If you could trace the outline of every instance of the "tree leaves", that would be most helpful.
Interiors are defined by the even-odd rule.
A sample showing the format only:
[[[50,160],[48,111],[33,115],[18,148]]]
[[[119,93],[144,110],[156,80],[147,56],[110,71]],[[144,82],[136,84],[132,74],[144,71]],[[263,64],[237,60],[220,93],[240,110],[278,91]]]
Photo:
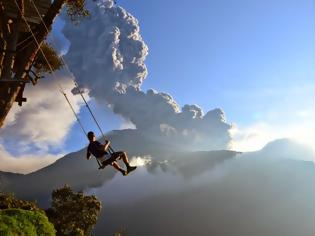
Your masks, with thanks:
[[[46,212],[50,220],[54,225],[57,231],[57,234],[62,236],[65,235],[90,235],[93,227],[96,223],[101,209],[101,202],[94,196],[86,196],[81,192],[75,193],[69,186],[65,185],[64,187],[53,191],[52,196],[52,208],[48,209]]]

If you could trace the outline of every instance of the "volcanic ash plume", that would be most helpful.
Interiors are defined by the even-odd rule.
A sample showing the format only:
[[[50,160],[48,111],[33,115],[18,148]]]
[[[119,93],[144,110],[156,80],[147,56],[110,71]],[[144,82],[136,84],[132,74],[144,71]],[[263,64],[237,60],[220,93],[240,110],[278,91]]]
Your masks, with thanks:
[[[119,92],[123,93],[127,87],[132,86],[138,89],[148,73],[144,61],[148,53],[148,49],[141,36],[138,21],[130,14],[120,7],[115,7],[111,1],[103,1],[98,4],[93,3],[89,3],[88,8],[90,8],[91,16],[90,18],[81,22],[79,26],[75,27],[71,22],[67,21],[63,32],[71,43],[66,59],[68,64],[80,86],[89,88],[92,95],[100,100],[110,99],[113,93]]]
[[[144,62],[149,50],[140,34],[139,22],[133,16],[120,7],[115,6],[112,1],[107,0],[96,3],[89,3],[88,7],[91,13],[90,19],[82,21],[78,27],[74,27],[71,22],[67,21],[63,32],[71,43],[66,58],[70,68],[80,86],[89,90],[90,96],[94,97],[100,104],[110,104],[114,112],[121,115],[136,126],[137,131],[149,136],[159,142],[172,143],[178,148],[195,149],[219,149],[226,148],[230,141],[229,129],[232,127],[225,120],[224,112],[220,109],[215,109],[204,114],[201,108],[196,105],[184,105],[181,109],[172,96],[166,93],[158,92],[152,89],[145,92],[140,90],[141,85],[147,74],[147,69]]]

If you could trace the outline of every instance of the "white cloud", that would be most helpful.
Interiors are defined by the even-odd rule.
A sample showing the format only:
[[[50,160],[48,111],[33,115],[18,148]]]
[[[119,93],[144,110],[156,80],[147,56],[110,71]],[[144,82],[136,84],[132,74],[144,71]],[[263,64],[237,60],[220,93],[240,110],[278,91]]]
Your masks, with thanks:
[[[0,147],[0,163],[1,161],[0,171],[5,171],[10,172],[21,173],[26,174],[35,171],[48,165],[54,162],[59,158],[61,157],[61,155],[55,156],[57,155],[51,155],[43,153],[31,154],[27,155],[15,156],[12,155],[8,152],[6,150],[1,144]]]
[[[152,161],[152,157],[148,155],[146,156],[135,156],[131,157],[130,161],[130,165],[133,166],[144,166],[151,163]]]
[[[22,107],[15,105],[10,112],[5,125],[0,131],[3,143],[4,140],[7,144],[11,141],[21,148],[27,148],[27,146],[32,145],[41,150],[49,150],[50,147],[62,144],[70,129],[76,120],[72,112],[65,99],[58,89],[57,85],[58,83],[62,85],[71,101],[75,111],[79,113],[81,102],[79,96],[72,96],[70,91],[73,87],[73,83],[71,79],[64,76],[59,77],[57,82],[55,78],[49,76],[44,79],[35,87],[27,87],[25,94],[28,100]]]
[[[79,96],[73,96],[71,90],[73,87],[73,82],[70,78],[65,76],[63,72],[58,72],[58,78],[48,76],[40,82],[34,87],[27,87],[25,91],[25,96],[29,100],[20,107],[15,104],[9,114],[4,127],[0,131],[0,160],[1,162],[0,171],[9,171],[23,173],[34,171],[47,165],[52,163],[62,155],[64,141],[76,120],[64,97],[60,92],[58,87],[58,83],[62,86],[73,106],[74,110],[78,113],[82,104]],[[52,151],[59,154],[51,154]]]
[[[136,129],[136,126],[130,121],[123,118],[123,120],[120,126],[120,129]]]
[[[286,123],[285,120],[282,124],[276,123],[272,124],[272,123],[261,122],[247,126],[241,126],[233,125],[233,128],[231,130],[232,141],[231,145],[231,149],[241,151],[254,151],[259,150],[265,146],[268,143],[276,139],[287,138],[292,139],[298,142],[306,145],[314,150],[315,150],[315,123],[311,120],[302,120],[301,118],[300,122],[292,123]]]
[[[240,127],[235,124],[234,124],[232,129],[230,130],[232,138],[231,147],[232,150],[242,151],[244,152],[251,151],[255,151],[260,149],[264,146],[269,142],[277,138],[277,135],[276,135],[274,130],[270,129],[270,125],[263,123],[257,123],[255,124],[250,126],[244,127]]]

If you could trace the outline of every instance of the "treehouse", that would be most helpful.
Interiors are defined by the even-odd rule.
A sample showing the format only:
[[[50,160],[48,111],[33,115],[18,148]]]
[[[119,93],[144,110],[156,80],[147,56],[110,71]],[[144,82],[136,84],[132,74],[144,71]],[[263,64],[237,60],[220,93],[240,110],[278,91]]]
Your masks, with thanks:
[[[23,92],[26,84],[31,82],[34,86],[41,77],[39,71],[43,63],[41,59],[43,53],[43,42],[49,32],[47,29],[50,29],[54,19],[58,14],[65,0],[0,0],[0,127],[2,126],[6,116],[15,102],[21,106],[23,102],[26,102],[26,98],[23,97]]]

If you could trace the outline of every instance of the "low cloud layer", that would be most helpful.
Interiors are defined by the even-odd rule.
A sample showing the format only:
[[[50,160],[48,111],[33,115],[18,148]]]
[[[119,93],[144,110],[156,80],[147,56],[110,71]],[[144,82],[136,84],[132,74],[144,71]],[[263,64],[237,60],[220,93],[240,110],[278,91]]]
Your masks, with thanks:
[[[168,163],[169,169],[158,168],[153,172],[149,172],[145,169],[140,169],[128,176],[129,182],[124,181],[122,176],[118,175],[101,188],[91,189],[89,193],[96,194],[103,202],[103,213],[96,226],[94,233],[98,235],[106,234],[110,235],[117,231],[123,222],[128,235],[185,235],[248,236],[260,236],[279,235],[294,236],[298,235],[313,236],[315,228],[313,221],[315,216],[314,207],[314,198],[315,190],[311,187],[315,179],[315,167],[313,162],[293,160],[294,157],[304,156],[309,151],[289,140],[279,140],[269,144],[261,152],[243,154],[219,164],[214,168],[204,162],[211,160],[213,156],[202,158],[199,153],[196,160],[189,163],[181,157],[175,162]],[[199,170],[190,175],[192,167]],[[114,213],[123,212],[118,215]]]
[[[224,113],[220,108],[204,113],[198,105],[185,105],[181,108],[169,94],[152,90],[145,92],[140,90],[141,85],[148,73],[144,62],[149,50],[140,34],[140,28],[137,20],[122,8],[114,6],[113,1],[106,0],[88,4],[92,15],[90,19],[82,21],[78,27],[74,27],[68,20],[63,31],[71,44],[66,59],[70,68],[81,87],[88,88],[90,92],[90,96],[95,97],[100,104],[110,104],[114,112],[134,124],[138,131],[144,134],[163,141],[166,143],[173,142],[179,147],[184,147],[188,149],[220,149],[227,148],[230,141],[229,130],[232,126],[226,122]]]

